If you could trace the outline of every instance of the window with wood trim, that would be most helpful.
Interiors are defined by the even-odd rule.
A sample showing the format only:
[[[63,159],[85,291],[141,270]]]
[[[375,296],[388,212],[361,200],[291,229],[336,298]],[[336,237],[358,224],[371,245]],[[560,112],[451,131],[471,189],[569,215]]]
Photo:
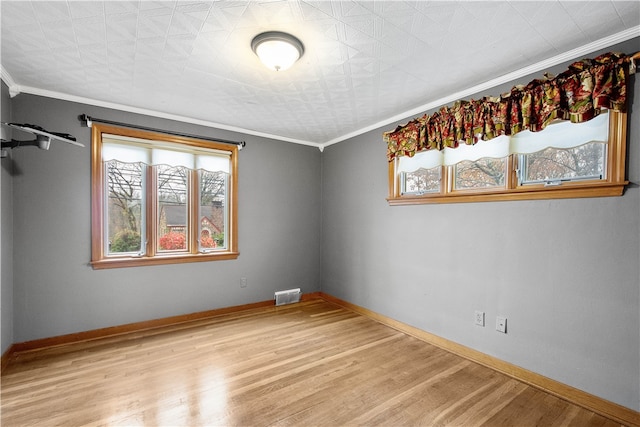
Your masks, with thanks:
[[[428,150],[418,153],[412,157],[400,156],[389,162],[389,203],[393,205],[412,204],[465,202],[501,200],[540,199],[611,196],[622,195],[625,185],[626,141],[627,114],[619,111],[603,110],[595,119],[580,123],[561,121],[548,125],[544,130],[537,132],[524,131],[511,136],[502,135],[494,139],[442,150]]]
[[[630,55],[610,51],[593,59],[585,59],[572,63],[567,70],[556,77],[547,74],[524,85],[516,85],[508,92],[498,96],[456,101],[452,106],[444,106],[432,114],[416,118],[383,134],[389,163],[389,204],[442,203],[499,200],[593,197],[622,195],[625,187],[627,82],[629,75],[634,74],[640,53]]]
[[[237,146],[166,134],[98,124],[92,125],[92,266],[97,269],[233,259],[237,258]]]

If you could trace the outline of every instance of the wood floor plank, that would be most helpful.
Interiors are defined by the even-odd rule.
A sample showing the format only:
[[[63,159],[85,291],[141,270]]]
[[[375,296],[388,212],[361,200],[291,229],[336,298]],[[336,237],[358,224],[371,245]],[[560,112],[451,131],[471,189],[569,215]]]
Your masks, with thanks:
[[[257,308],[126,335],[24,352],[10,361],[1,378],[1,420],[3,426],[161,426],[166,425],[201,426],[334,426],[338,425],[387,426],[614,426],[614,422],[485,367],[436,347],[365,317],[322,300],[315,300],[289,306]]]

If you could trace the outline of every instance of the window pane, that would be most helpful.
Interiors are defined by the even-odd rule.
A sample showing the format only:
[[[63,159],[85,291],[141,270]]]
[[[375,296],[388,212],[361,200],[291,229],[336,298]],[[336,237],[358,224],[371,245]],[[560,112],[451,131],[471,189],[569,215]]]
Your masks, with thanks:
[[[187,249],[188,241],[188,206],[187,202],[188,198],[188,169],[181,167],[172,167],[164,165],[156,166],[158,205],[158,251],[183,251]]]
[[[223,172],[211,172],[200,169],[199,173],[200,213],[199,211],[200,243],[199,247],[200,251],[205,251],[226,248],[227,222],[227,190],[228,174]]]
[[[107,199],[105,217],[106,215],[107,238],[105,242],[107,246],[106,251],[109,255],[128,253],[141,253],[144,230],[142,219],[144,215],[143,191],[144,165],[140,163],[126,163],[112,160],[105,163],[105,174],[107,178],[106,189]]]
[[[589,179],[602,179],[604,175],[605,153],[605,143],[591,142],[580,146],[566,149],[548,148],[536,153],[522,155],[522,183],[531,183],[564,180]]]
[[[441,167],[439,166],[428,169],[421,168],[413,172],[405,172],[401,173],[402,183],[401,194],[421,194],[435,192],[439,192],[441,187]]]
[[[506,159],[483,158],[476,161],[464,161],[454,165],[454,188],[458,190],[463,189],[492,188],[495,187],[505,187],[506,165],[507,167]]]

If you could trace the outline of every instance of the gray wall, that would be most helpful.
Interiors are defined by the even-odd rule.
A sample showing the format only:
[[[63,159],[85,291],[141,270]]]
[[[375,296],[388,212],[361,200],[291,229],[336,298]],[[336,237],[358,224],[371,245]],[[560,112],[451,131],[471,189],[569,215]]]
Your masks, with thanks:
[[[13,202],[14,206],[14,343],[46,337],[272,299],[275,290],[301,287],[304,293],[320,291],[320,151],[316,148],[261,138],[26,94],[21,94],[12,99],[13,121],[40,125],[49,130],[70,133],[87,146],[83,148],[53,142],[48,152],[29,147],[14,150]],[[235,260],[101,270],[93,270],[88,264],[90,257],[90,129],[81,126],[77,118],[82,112],[99,118],[234,140],[246,140],[248,146],[239,153],[239,258]],[[247,277],[248,287],[240,288],[240,277]]]
[[[1,164],[0,181],[1,189],[0,212],[0,256],[1,262],[0,269],[0,338],[1,346],[0,353],[4,354],[14,341],[13,330],[13,205],[12,175],[13,165],[11,157],[12,153],[8,149],[8,156],[0,160]],[[11,106],[8,88],[3,81],[1,85],[1,101],[0,114],[2,122],[11,122]],[[7,128],[3,127],[2,132],[2,139],[11,139],[11,134]]]
[[[386,148],[380,134],[394,128],[393,124],[326,148],[323,154],[323,212],[322,291],[327,293],[636,410],[640,409],[640,190],[640,80],[634,75],[631,80],[636,96],[630,108],[628,165],[630,184],[623,197],[559,200],[497,202],[389,207],[385,199],[388,194]],[[543,72],[468,98],[504,93],[517,83],[527,83]],[[497,315],[508,317],[508,334],[497,333],[494,326]],[[634,53],[639,49],[639,38],[611,49]],[[486,328],[474,326],[474,310],[486,311]],[[566,69],[567,63],[552,70],[555,74]]]

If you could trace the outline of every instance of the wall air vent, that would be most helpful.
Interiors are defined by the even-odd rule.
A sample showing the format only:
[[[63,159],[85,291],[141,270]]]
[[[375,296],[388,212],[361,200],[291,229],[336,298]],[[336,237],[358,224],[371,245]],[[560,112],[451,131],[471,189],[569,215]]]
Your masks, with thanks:
[[[300,287],[295,289],[292,289],[280,291],[275,292],[274,297],[275,301],[275,305],[278,306],[287,304],[296,303],[300,301],[301,291]]]

